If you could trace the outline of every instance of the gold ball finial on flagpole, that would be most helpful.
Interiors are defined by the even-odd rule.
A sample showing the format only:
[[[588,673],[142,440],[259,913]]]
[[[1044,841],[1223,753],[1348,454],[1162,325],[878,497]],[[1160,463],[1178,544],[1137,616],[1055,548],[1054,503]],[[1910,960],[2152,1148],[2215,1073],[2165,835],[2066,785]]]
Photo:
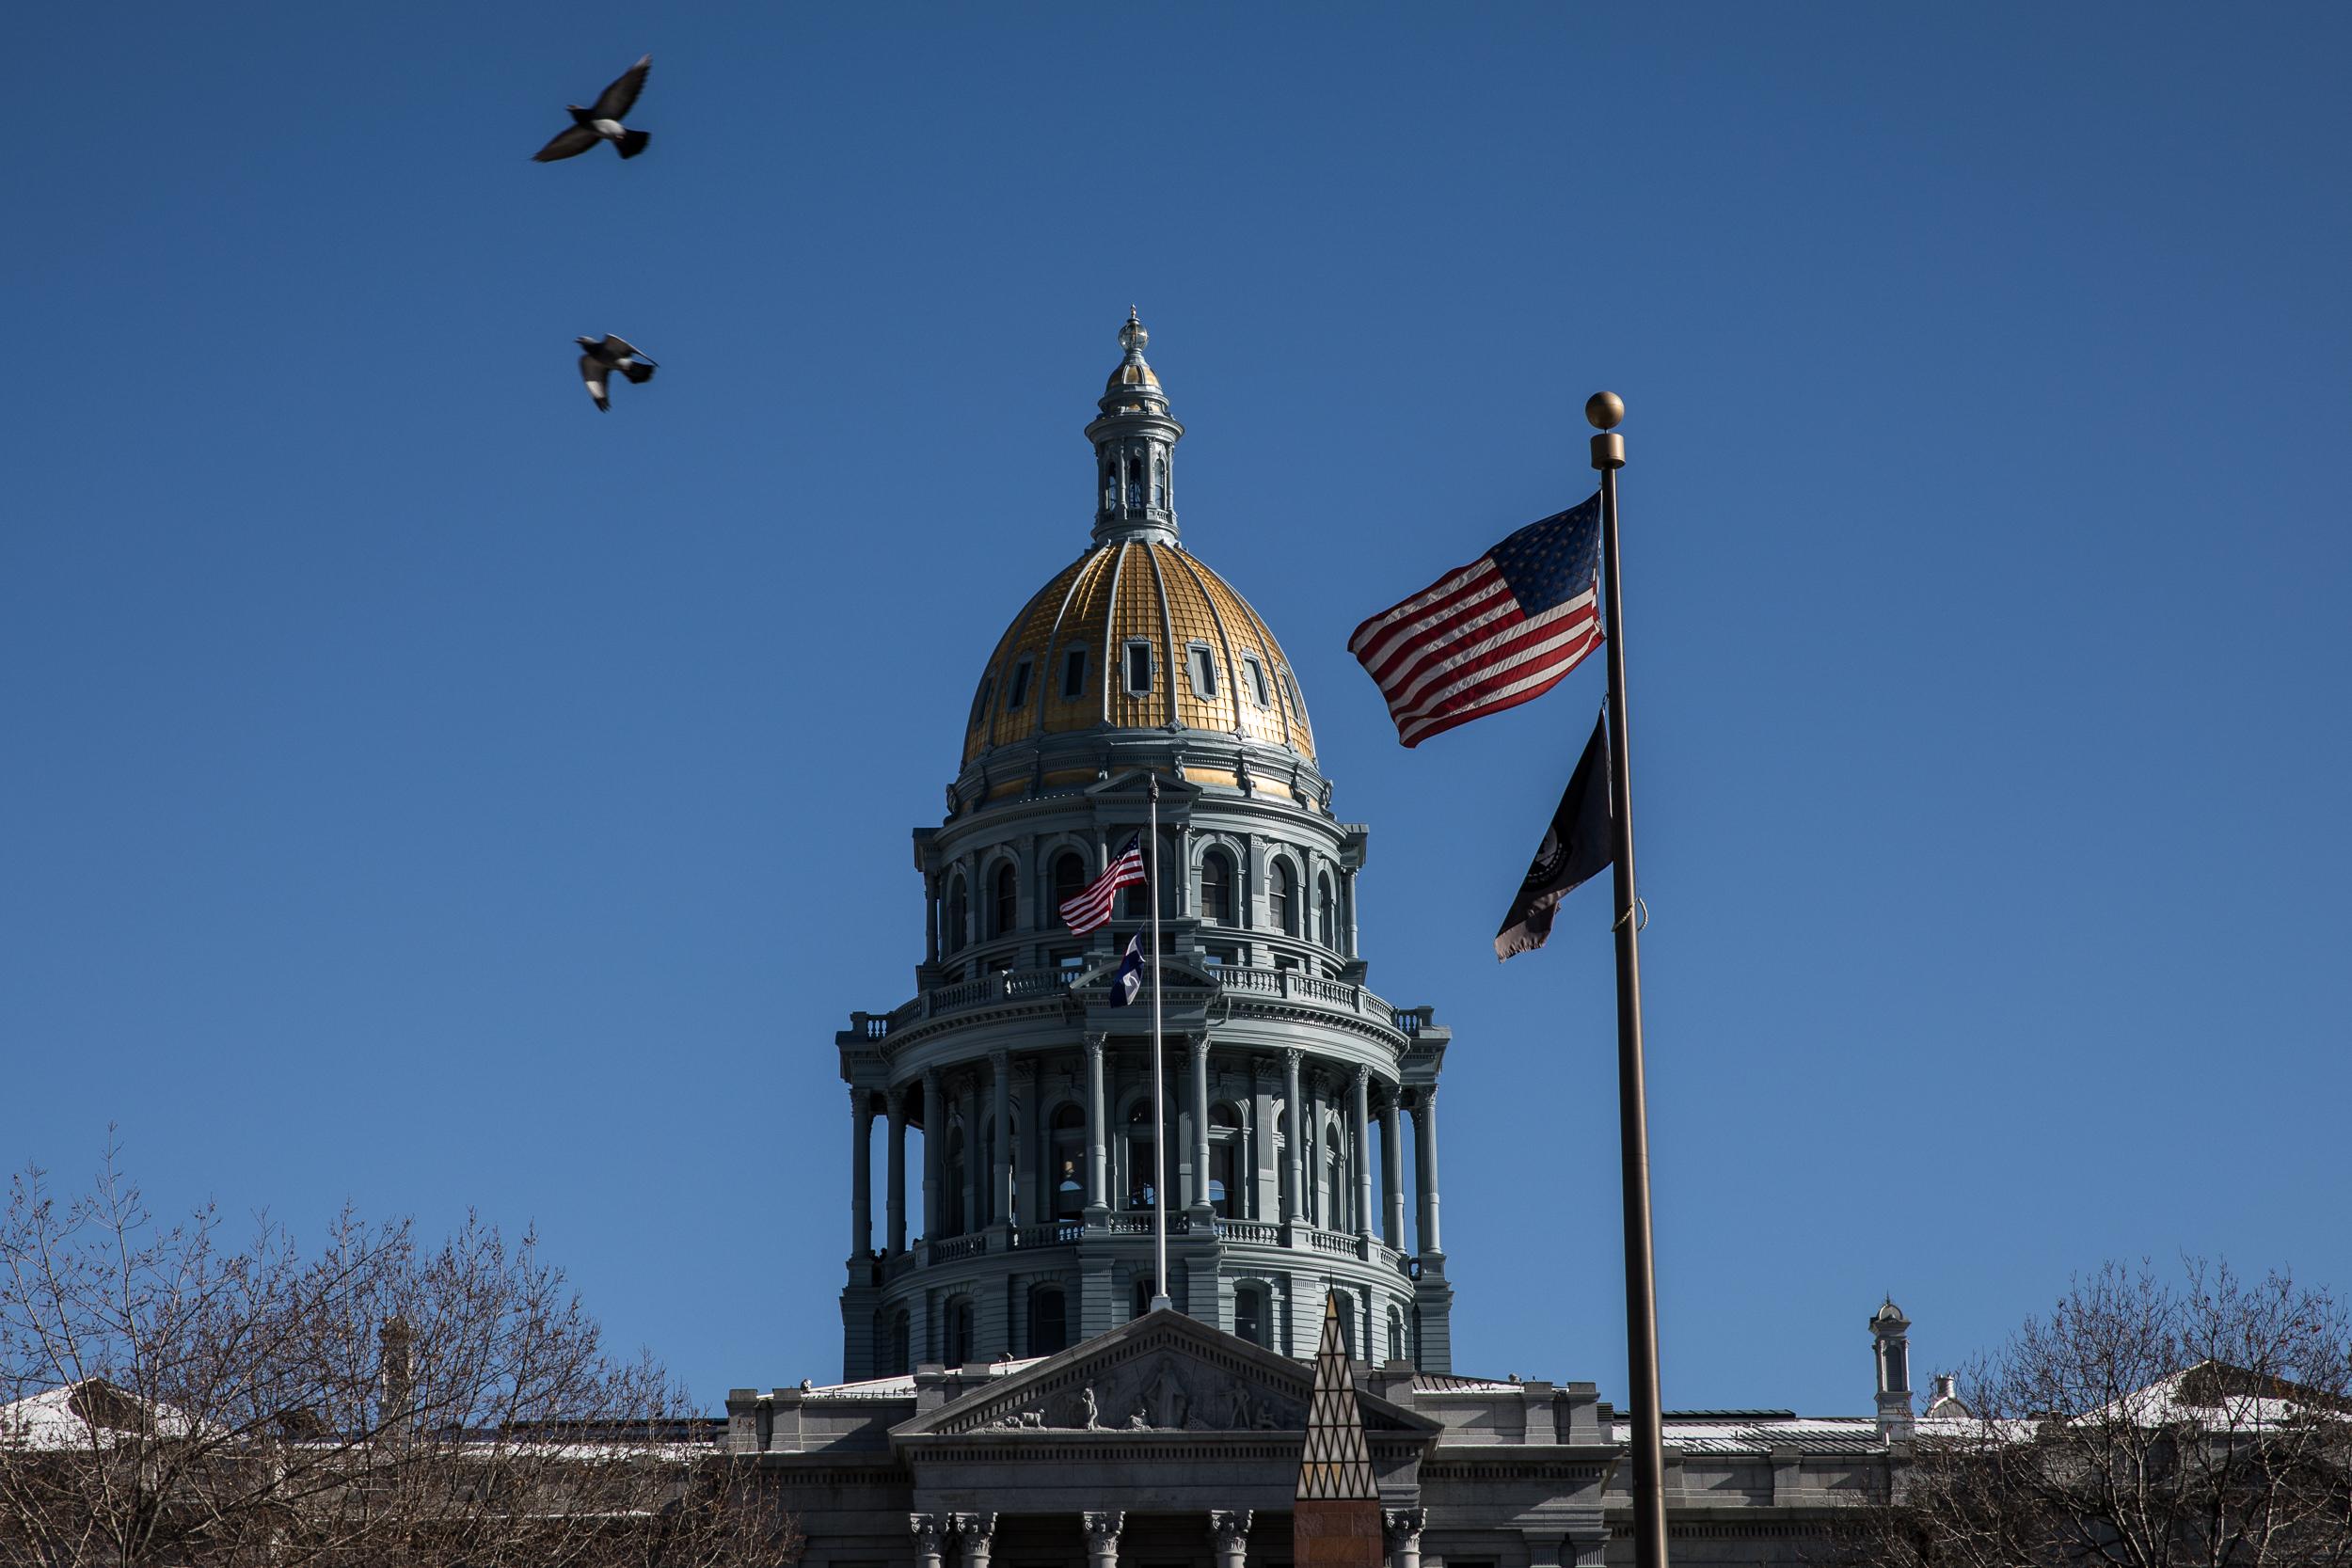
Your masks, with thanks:
[[[1612,391],[1596,392],[1586,403],[1585,411],[1588,420],[1599,433],[1591,437],[1592,465],[1595,469],[1606,471],[1621,467],[1625,465],[1624,438],[1613,432],[1624,417],[1625,407],[1622,399]]]

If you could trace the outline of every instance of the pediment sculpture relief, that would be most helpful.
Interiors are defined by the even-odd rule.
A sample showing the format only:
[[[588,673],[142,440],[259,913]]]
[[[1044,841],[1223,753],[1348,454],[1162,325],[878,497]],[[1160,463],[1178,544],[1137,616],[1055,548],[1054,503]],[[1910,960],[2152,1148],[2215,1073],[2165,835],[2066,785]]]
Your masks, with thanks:
[[[1103,1370],[1091,1380],[1009,1409],[979,1429],[989,1431],[1223,1432],[1304,1430],[1304,1402],[1284,1392],[1258,1386],[1219,1369],[1172,1352],[1162,1352],[1131,1365]]]

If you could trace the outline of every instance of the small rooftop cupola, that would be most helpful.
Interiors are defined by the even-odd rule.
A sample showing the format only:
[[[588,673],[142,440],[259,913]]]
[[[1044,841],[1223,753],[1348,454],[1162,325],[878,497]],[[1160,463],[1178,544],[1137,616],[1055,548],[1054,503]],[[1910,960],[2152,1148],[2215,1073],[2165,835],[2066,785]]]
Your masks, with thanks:
[[[1137,539],[1173,545],[1178,531],[1172,495],[1173,450],[1184,428],[1168,414],[1168,401],[1143,354],[1150,336],[1132,309],[1118,336],[1124,356],[1110,376],[1098,405],[1102,413],[1085,431],[1097,451],[1096,515],[1092,535],[1096,541]]]
[[[1908,1329],[1912,1325],[1889,1296],[1870,1318],[1876,1362],[1876,1407],[1882,1433],[1890,1438],[1910,1436],[1913,1423],[1913,1397],[1908,1379]]]

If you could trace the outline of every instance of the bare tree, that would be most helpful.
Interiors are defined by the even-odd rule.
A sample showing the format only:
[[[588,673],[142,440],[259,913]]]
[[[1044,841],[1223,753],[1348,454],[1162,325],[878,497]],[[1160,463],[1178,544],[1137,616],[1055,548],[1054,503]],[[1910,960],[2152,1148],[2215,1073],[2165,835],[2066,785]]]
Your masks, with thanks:
[[[1845,1543],[1851,1558],[1902,1568],[2006,1568],[2025,1564],[2113,1564],[2122,1568],[2259,1568],[2352,1562],[2352,1341],[2344,1309],[2326,1291],[2299,1287],[2284,1273],[2243,1282],[2223,1264],[2189,1259],[2179,1284],[2112,1264],[2074,1283],[2045,1319],[2030,1319],[2000,1352],[1962,1374],[1964,1413],[1931,1413],[1918,1423],[1911,1465],[1898,1467],[1894,1497],[1856,1512]]]
[[[226,1244],[212,1209],[174,1227],[157,1223],[110,1152],[92,1191],[60,1204],[38,1169],[13,1180],[0,1245],[0,1552],[66,1568],[90,1563],[293,1568],[531,1564],[534,1568],[710,1568],[721,1562],[760,1568],[791,1560],[798,1544],[790,1522],[751,1468],[729,1463],[658,1365],[609,1357],[596,1323],[530,1235],[514,1244],[473,1216],[439,1247],[420,1246],[407,1221],[370,1225],[346,1210],[312,1256],[266,1220],[242,1247]]]

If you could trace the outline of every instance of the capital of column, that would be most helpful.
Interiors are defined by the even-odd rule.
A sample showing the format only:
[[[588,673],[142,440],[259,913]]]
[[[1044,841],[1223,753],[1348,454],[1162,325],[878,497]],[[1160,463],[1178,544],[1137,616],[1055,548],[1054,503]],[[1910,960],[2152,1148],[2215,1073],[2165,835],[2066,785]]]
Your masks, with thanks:
[[[1090,1063],[1100,1059],[1104,1050],[1108,1037],[1106,1034],[1089,1033],[1084,1037],[1083,1046],[1085,1053]]]
[[[1354,1069],[1353,1081],[1359,1091],[1367,1091],[1371,1071],[1368,1066],[1359,1064]]]
[[[917,1552],[927,1561],[935,1563],[938,1560],[943,1541],[943,1530],[940,1519],[934,1514],[924,1513],[912,1513],[907,1516],[910,1533]]]
[[[1298,1072],[1305,1053],[1300,1048],[1291,1047],[1282,1049],[1281,1055],[1286,1072]]]
[[[1081,1513],[1081,1521],[1089,1553],[1099,1558],[1115,1554],[1125,1518],[1124,1512]]]
[[[884,1091],[887,1114],[895,1117],[903,1116],[907,1095],[907,1085],[896,1084],[886,1087]]]
[[[950,1514],[950,1523],[956,1534],[961,1558],[967,1568],[983,1568],[989,1562],[993,1532],[999,1517],[998,1513],[959,1513]]]
[[[1209,1514],[1209,1528],[1216,1551],[1221,1555],[1237,1556],[1244,1551],[1253,1517],[1253,1511],[1212,1511]]]
[[[1009,1070],[1009,1053],[1008,1049],[999,1048],[989,1052],[989,1059],[992,1069],[999,1075],[1005,1074]]]
[[[1426,1525],[1426,1511],[1422,1508],[1383,1510],[1382,1520],[1384,1532],[1393,1545],[1416,1542]]]

